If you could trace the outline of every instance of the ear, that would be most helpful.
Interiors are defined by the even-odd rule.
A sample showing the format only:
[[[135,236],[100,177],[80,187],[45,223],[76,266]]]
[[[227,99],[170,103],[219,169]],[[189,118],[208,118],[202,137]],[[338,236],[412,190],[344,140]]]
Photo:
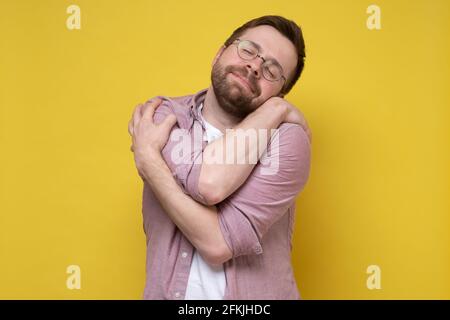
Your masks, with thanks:
[[[216,54],[213,60],[212,65],[213,66],[214,66],[218,59],[219,59],[223,52],[226,48],[226,46],[224,45],[222,45],[219,50]]]

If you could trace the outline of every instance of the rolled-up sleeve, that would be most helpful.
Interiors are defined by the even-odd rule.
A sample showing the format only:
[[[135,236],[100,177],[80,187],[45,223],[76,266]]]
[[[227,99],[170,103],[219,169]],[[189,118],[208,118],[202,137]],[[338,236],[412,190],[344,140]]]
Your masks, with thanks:
[[[300,126],[293,124],[282,124],[277,132],[273,137],[265,153],[245,183],[227,199],[217,205],[219,224],[225,240],[233,253],[234,258],[242,255],[261,254],[263,250],[261,240],[271,226],[285,214],[293,203],[297,195],[303,188],[308,180],[310,168],[310,145],[307,135]]]

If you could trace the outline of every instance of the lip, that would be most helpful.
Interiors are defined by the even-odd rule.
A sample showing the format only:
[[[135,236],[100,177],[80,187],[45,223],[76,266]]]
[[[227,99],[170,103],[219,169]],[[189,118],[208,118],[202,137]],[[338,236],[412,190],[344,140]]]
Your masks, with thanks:
[[[255,92],[254,91],[248,80],[240,75],[236,73],[232,72],[231,74],[247,87],[251,92]]]

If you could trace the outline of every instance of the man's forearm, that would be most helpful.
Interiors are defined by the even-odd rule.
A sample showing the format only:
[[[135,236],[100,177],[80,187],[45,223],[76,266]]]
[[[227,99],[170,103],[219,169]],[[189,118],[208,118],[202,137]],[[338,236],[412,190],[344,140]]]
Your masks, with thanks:
[[[154,153],[141,169],[142,174],[165,211],[171,219],[199,252],[206,261],[212,264],[220,264],[231,258],[231,252],[226,243],[221,232],[216,208],[213,206],[207,206],[200,204],[184,193],[180,187],[176,182],[165,162],[160,154]]]
[[[284,120],[286,113],[286,109],[282,106],[278,107],[271,105],[263,105],[249,115],[238,125],[231,130],[227,130],[225,135],[211,143],[205,148],[199,181],[199,192],[205,199],[207,204],[215,204],[220,202],[226,198],[244,183],[253,169],[260,157],[266,148],[271,135],[271,130],[277,128]],[[220,163],[215,163],[210,160],[212,154],[222,154]],[[237,142],[238,138],[247,140],[243,146],[242,142]],[[230,151],[233,156],[230,161]]]

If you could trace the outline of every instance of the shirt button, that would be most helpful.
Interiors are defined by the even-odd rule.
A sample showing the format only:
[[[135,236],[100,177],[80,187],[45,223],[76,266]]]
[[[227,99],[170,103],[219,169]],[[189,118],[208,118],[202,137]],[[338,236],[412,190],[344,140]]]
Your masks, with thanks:
[[[180,293],[178,292],[176,292],[175,295],[176,298],[179,298],[180,297]]]
[[[183,257],[181,258],[186,258],[188,254],[186,253],[188,252],[183,252],[181,256]]]

